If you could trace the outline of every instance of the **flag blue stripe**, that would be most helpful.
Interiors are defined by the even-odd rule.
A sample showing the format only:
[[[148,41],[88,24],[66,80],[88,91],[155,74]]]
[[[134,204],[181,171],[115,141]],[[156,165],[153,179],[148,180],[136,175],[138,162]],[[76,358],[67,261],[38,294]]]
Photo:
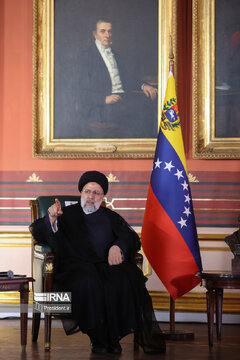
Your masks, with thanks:
[[[190,188],[188,178],[183,165],[178,155],[173,147],[160,130],[156,149],[151,178],[151,184],[153,191],[159,202],[167,213],[181,234],[189,248],[200,270],[202,269],[199,247],[197,239],[197,235]]]

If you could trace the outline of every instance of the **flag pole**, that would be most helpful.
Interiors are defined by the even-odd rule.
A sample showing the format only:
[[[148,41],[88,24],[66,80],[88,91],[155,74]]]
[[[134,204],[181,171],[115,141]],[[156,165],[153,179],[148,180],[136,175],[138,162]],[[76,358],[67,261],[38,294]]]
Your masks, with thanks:
[[[170,297],[170,333],[175,333],[175,303],[171,296]],[[173,74],[174,76],[174,56],[172,42],[172,36],[170,35],[169,53],[169,69]]]
[[[171,296],[170,297],[170,333],[175,333],[175,303]],[[173,74],[174,76],[174,56],[172,42],[172,37],[170,34],[169,55],[169,69]]]
[[[169,53],[169,69],[173,74],[174,76],[174,56],[172,42],[172,36],[170,35]]]
[[[192,332],[178,331],[175,330],[175,302],[171,296],[170,294],[170,304],[169,317],[170,327],[169,331],[163,331],[163,333],[166,339],[173,340],[192,340],[194,339],[194,335]],[[169,70],[174,76],[174,56],[172,42],[172,37],[170,34],[169,45]]]

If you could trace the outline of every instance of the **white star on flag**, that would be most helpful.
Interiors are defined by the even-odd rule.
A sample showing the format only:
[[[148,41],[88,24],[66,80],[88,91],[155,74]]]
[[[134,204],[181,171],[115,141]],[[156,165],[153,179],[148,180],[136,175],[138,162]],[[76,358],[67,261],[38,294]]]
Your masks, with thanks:
[[[185,208],[185,211],[183,213],[187,215],[187,218],[191,213],[190,208],[183,207]]]
[[[159,157],[155,163],[155,169],[158,168],[160,168],[160,163],[161,165],[162,161],[159,161]]]
[[[184,183],[180,184],[183,186],[183,190],[188,190],[188,185],[185,179]]]
[[[176,166],[174,166],[172,165],[172,161],[168,162],[170,163],[165,162],[165,166],[166,165],[164,169],[168,169],[170,173],[172,171],[170,170]]]
[[[181,229],[184,225],[185,226],[187,227],[186,222],[187,220],[182,219],[182,216],[180,221],[177,222],[181,225]]]
[[[177,171],[174,175],[178,177],[178,181],[181,177],[183,177],[182,173],[184,172],[182,170],[181,172],[178,168]]]
[[[185,202],[186,202],[190,203],[190,199],[191,200],[189,196],[189,193],[188,195],[184,195],[185,197]]]

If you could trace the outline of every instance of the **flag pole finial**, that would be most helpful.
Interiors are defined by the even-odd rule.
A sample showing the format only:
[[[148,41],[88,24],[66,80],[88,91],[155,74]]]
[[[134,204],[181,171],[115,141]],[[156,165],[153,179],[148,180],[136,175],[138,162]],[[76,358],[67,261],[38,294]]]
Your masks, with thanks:
[[[174,56],[173,49],[172,40],[172,36],[170,35],[169,53],[169,69],[174,75]]]

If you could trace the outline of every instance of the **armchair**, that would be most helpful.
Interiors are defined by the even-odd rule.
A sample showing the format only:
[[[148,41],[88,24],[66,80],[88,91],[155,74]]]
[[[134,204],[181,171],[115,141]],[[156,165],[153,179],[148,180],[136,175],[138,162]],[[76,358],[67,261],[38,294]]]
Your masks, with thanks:
[[[33,237],[32,240],[32,275],[35,280],[33,287],[33,293],[49,292],[53,291],[53,281],[54,259],[54,254],[49,246],[37,243]],[[54,196],[41,196],[34,200],[30,200],[31,216],[32,222],[46,215],[49,207],[55,202],[55,198],[58,198],[62,207],[69,205],[69,204],[79,202],[80,196],[56,195]],[[49,313],[45,313],[44,320],[44,326],[45,338],[44,342],[46,351],[50,351],[51,333],[51,319],[53,314]],[[33,342],[37,341],[38,337],[41,316],[40,312],[33,311],[32,332],[32,340]],[[138,253],[135,255],[136,264],[142,269],[143,258],[142,254]],[[137,350],[138,346],[134,340],[134,349]]]

